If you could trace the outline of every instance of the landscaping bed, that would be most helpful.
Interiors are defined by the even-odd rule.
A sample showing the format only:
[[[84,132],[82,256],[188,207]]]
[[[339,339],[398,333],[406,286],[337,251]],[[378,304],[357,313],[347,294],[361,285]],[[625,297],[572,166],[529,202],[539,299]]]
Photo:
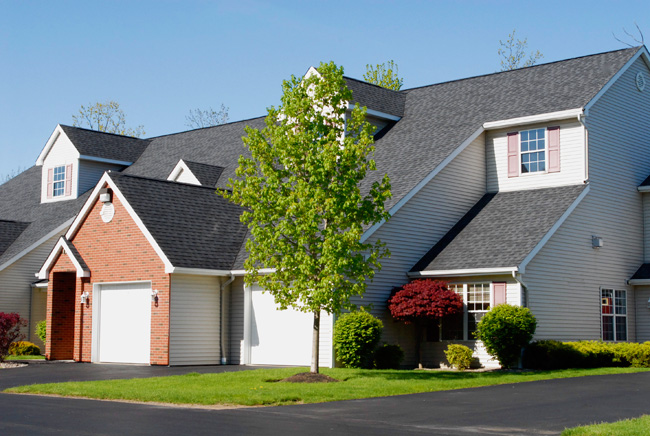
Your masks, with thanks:
[[[182,404],[213,405],[278,405],[335,401],[399,395],[477,387],[531,381],[594,375],[630,373],[648,371],[643,368],[607,368],[541,371],[491,371],[481,372],[441,371],[334,369],[322,369],[322,373],[340,381],[336,383],[291,383],[282,381],[296,374],[305,372],[306,368],[284,368],[280,369],[264,369],[213,374],[192,373],[187,375],[140,379],[74,382],[34,385],[11,388],[4,392],[58,395],[103,399]]]

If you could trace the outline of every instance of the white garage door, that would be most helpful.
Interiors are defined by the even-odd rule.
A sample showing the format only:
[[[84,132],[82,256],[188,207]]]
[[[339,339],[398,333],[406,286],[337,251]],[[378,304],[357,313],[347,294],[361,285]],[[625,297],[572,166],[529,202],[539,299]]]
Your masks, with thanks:
[[[270,293],[263,293],[256,285],[252,291],[251,300],[252,304],[251,317],[250,364],[283,365],[292,365],[309,366],[311,362],[311,354],[313,315],[309,313],[304,313],[289,309],[281,311],[277,310],[273,297]]]
[[[149,283],[135,284],[103,285],[100,288],[99,314],[98,357],[99,362],[130,363],[150,363],[151,304],[151,288]]]

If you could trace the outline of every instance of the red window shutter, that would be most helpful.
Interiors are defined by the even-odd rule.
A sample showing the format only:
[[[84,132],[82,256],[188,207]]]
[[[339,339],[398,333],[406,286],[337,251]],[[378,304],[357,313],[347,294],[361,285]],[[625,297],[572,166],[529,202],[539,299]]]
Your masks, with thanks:
[[[47,199],[51,199],[53,196],[53,168],[49,168],[47,174],[47,180],[46,195]]]
[[[499,305],[507,302],[506,293],[506,288],[507,290],[506,283],[493,283],[493,306]]]
[[[69,164],[66,166],[65,175],[65,194],[66,196],[70,196],[72,192],[72,176],[73,164]]]
[[[548,127],[548,172],[560,172],[560,127]]]
[[[508,177],[517,177],[519,174],[519,137],[518,132],[507,133],[507,140],[508,162]]]

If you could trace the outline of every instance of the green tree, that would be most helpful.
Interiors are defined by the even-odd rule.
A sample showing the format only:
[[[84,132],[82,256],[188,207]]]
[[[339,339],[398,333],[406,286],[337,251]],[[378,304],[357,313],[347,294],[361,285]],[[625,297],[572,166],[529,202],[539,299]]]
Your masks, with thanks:
[[[403,78],[398,77],[398,65],[392,60],[388,61],[388,62],[374,66],[367,64],[366,67],[366,72],[363,77],[365,81],[389,89],[396,90],[400,90],[403,85]]]
[[[72,115],[73,126],[78,127],[86,127],[93,130],[110,133],[135,137],[142,137],[145,133],[144,128],[141,124],[134,129],[126,127],[126,118],[124,112],[120,107],[119,103],[112,101],[100,102],[80,107],[78,115]]]
[[[246,127],[247,136],[242,139],[251,152],[251,158],[240,157],[236,180],[229,179],[230,192],[223,190],[222,195],[246,209],[240,220],[249,226],[251,236],[246,245],[249,256],[245,264],[247,284],[257,282],[273,295],[281,309],[291,308],[313,314],[313,342],[311,372],[318,373],[318,348],[321,311],[338,314],[344,309],[353,309],[350,298],[364,293],[367,279],[371,279],[380,266],[379,259],[389,254],[383,243],[361,243],[364,226],[390,218],[383,205],[390,196],[390,182],[386,174],[380,182],[374,182],[365,195],[358,186],[369,171],[374,171],[372,126],[365,121],[365,108],[355,107],[346,118],[346,107],[352,96],[343,79],[343,70],[332,63],[321,64],[317,71],[312,70],[302,79],[294,77],[284,83],[280,107],[269,107],[265,128],[261,130]],[[273,273],[258,275],[261,268],[271,269]]]
[[[543,58],[543,54],[538,50],[528,53],[526,52],[528,44],[527,42],[527,38],[522,39],[515,39],[516,30],[513,30],[506,41],[499,40],[500,48],[498,49],[498,53],[501,58],[501,71],[507,71],[519,68],[532,66],[536,64],[539,59]]]
[[[195,109],[189,111],[189,115],[186,116],[186,126],[195,129],[215,126],[227,123],[229,119],[229,113],[228,115],[229,108],[222,104],[218,112],[211,107],[207,110]]]

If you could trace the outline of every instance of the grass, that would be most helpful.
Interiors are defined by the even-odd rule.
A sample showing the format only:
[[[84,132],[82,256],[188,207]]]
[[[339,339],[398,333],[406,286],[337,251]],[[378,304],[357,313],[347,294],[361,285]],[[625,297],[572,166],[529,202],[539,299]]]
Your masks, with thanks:
[[[8,355],[10,356],[6,356],[5,361],[10,361],[31,360],[44,360],[46,356],[38,355],[36,356],[32,355],[18,356]]]
[[[322,369],[321,372],[342,381],[338,383],[295,384],[278,381],[305,370],[305,368],[284,368],[280,369],[264,369],[215,374],[192,374],[154,378],[31,385],[11,388],[4,391],[11,393],[30,393],[150,402],[209,405],[278,405],[335,401],[438,391],[561,378],[595,375],[630,373],[648,370],[637,368],[609,368],[512,372],[500,371],[484,372],[431,371],[335,369]]]
[[[650,436],[650,415],[645,415],[639,418],[620,421],[613,423],[609,423],[597,424],[586,426],[577,427],[565,430],[561,436],[646,436]]]

